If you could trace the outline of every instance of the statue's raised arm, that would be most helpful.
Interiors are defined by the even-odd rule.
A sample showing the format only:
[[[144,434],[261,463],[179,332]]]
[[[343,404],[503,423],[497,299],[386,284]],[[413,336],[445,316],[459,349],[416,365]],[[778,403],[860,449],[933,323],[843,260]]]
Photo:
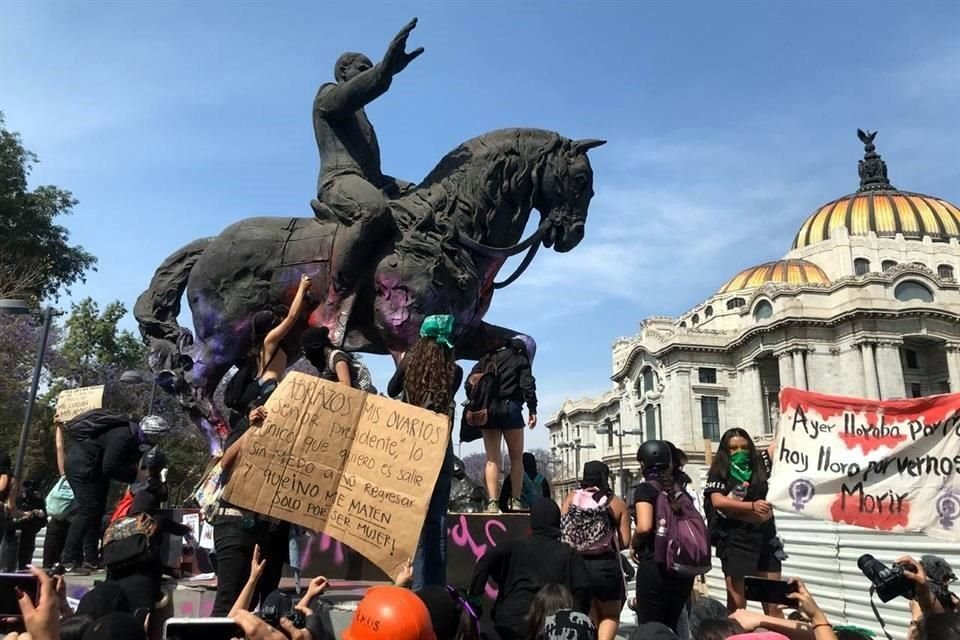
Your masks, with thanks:
[[[338,59],[335,71],[338,84],[325,84],[318,92],[314,107],[315,117],[318,115],[329,118],[357,111],[385,93],[390,87],[393,77],[406,68],[408,64],[424,52],[424,48],[420,47],[411,52],[406,51],[408,37],[417,24],[415,17],[396,35],[389,45],[382,61],[374,66],[364,54],[346,53]]]

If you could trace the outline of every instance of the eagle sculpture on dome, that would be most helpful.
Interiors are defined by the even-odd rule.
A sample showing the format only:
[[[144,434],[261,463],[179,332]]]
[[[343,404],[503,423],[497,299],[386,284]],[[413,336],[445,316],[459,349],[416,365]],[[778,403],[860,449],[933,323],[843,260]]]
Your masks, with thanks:
[[[878,132],[877,131],[871,132],[862,130],[858,128],[857,133],[860,140],[866,145],[872,145],[873,141],[876,136]]]

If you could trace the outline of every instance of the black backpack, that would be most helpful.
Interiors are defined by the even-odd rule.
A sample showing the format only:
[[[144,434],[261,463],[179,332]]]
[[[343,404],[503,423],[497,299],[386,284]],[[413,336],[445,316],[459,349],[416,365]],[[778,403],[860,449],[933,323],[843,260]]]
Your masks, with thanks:
[[[467,379],[466,389],[467,395],[464,411],[464,421],[472,427],[481,428],[489,423],[491,414],[499,398],[500,387],[497,364],[495,359],[496,353],[484,355]]]

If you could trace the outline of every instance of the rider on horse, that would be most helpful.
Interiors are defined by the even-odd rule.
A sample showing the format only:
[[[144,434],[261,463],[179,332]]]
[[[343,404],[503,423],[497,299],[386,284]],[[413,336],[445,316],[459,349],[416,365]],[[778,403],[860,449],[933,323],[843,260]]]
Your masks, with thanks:
[[[360,277],[368,267],[380,241],[394,232],[395,227],[386,199],[398,197],[413,185],[382,174],[380,164],[380,152],[375,131],[364,110],[365,106],[386,92],[391,85],[393,77],[423,52],[423,47],[406,53],[406,40],[416,24],[415,18],[402,29],[390,44],[382,61],[374,66],[364,54],[344,53],[334,66],[337,83],[326,83],[320,87],[313,104],[313,123],[321,161],[317,199],[310,202],[317,217],[336,221],[340,224],[332,250],[329,288],[319,312],[318,323],[328,326],[335,343],[341,339]]]

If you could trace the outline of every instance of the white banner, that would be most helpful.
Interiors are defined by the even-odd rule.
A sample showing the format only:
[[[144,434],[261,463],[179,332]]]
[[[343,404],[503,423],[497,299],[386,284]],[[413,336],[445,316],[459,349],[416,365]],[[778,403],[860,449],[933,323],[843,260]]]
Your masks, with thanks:
[[[785,388],[780,395],[781,414],[768,499],[779,509],[818,519],[891,532],[911,531],[960,542],[960,393],[905,400],[879,401],[832,396]]]

